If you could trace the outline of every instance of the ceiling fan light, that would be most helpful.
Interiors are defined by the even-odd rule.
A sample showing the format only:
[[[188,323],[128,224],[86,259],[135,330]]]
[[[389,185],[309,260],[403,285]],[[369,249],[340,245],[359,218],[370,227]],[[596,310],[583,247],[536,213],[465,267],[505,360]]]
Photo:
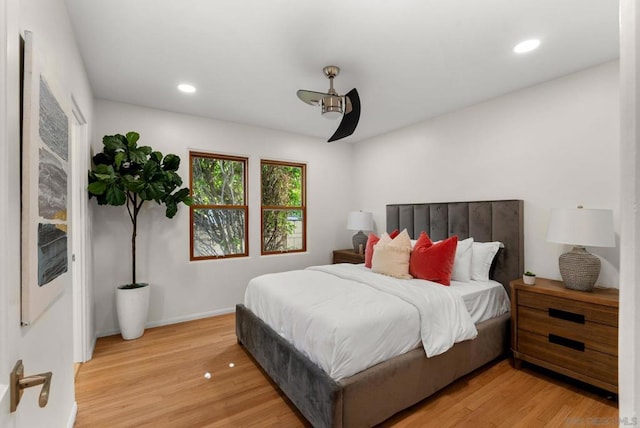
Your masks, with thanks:
[[[335,119],[340,118],[343,114],[343,98],[339,96],[326,96],[322,98],[322,113],[323,117],[330,119]]]
[[[323,117],[329,119],[334,120],[339,118],[342,116],[342,112],[337,110],[324,110],[322,113]]]

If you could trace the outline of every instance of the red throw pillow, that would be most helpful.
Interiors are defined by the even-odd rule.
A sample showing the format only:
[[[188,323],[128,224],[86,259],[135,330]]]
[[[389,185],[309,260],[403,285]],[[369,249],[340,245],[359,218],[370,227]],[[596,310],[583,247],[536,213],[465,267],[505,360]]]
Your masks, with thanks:
[[[374,249],[374,245],[378,242],[380,238],[373,233],[370,233],[368,237],[367,243],[365,249],[365,267],[370,268],[372,267],[372,261]],[[390,238],[394,239],[400,232],[396,229],[389,234]]]
[[[430,247],[434,244],[433,243],[430,238],[425,231],[422,231],[419,236],[414,246],[414,248],[426,247],[426,248]]]
[[[411,254],[409,269],[409,273],[415,278],[427,280],[439,283],[443,285],[449,286],[457,247],[458,237],[454,236],[434,244],[425,232],[422,232]]]
[[[373,233],[370,233],[368,237],[368,238],[365,250],[365,267],[370,268],[372,267],[373,249],[374,245],[378,242],[380,238]]]

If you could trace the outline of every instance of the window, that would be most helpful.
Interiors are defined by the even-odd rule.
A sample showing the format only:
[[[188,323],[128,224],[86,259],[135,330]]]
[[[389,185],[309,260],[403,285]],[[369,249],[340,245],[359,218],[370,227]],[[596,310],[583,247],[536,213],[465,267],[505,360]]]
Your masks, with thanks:
[[[194,203],[190,208],[191,231],[190,258],[194,260],[244,256],[248,256],[247,227],[248,212],[247,201],[247,158],[194,152],[190,152],[190,184],[191,192]]]
[[[305,193],[306,183],[306,166],[302,164],[261,160],[261,187],[262,207],[261,211],[262,231],[262,254],[272,254],[286,252],[299,252],[306,251],[306,197]]]

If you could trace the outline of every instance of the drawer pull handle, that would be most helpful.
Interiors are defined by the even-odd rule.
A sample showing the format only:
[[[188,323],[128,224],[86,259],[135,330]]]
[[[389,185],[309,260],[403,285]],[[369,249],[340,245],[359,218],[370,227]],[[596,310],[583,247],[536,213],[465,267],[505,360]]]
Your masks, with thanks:
[[[583,352],[584,352],[585,348],[584,343],[552,334],[548,334],[548,342],[566,347]]]
[[[550,317],[561,319],[581,324],[585,324],[585,315],[579,314],[552,308],[548,308],[548,313]]]

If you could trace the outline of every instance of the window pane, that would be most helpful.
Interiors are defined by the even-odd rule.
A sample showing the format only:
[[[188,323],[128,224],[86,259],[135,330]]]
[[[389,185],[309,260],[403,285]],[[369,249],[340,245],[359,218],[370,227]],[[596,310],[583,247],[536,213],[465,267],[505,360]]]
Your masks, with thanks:
[[[245,209],[193,209],[193,257],[222,256],[245,253]]]
[[[263,252],[272,252],[300,250],[304,248],[304,233],[303,212],[300,210],[285,210],[265,209],[263,212]]]
[[[221,159],[193,156],[192,159],[192,191],[195,205],[244,205],[244,162],[239,160]]]
[[[302,167],[296,166],[281,165],[262,163],[262,206],[286,206],[299,207],[303,205],[302,200],[302,184],[303,180]]]

